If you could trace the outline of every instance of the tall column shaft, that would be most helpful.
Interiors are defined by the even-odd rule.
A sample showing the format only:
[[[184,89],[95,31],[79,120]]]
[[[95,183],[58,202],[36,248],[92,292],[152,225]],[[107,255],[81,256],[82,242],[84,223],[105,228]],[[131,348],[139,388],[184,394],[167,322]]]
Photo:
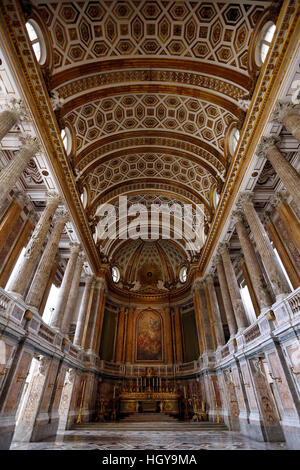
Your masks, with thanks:
[[[296,170],[287,160],[276,145],[280,139],[277,137],[263,137],[258,147],[257,153],[267,158],[278,175],[287,190],[295,201],[300,207],[300,193],[299,189],[300,185],[300,176]]]
[[[97,287],[97,283],[96,279],[92,281],[90,298],[89,303],[89,308],[87,320],[86,325],[84,331],[84,335],[82,343],[85,350],[91,349],[90,348],[91,342],[96,320],[96,305],[98,304],[99,296],[99,290]]]
[[[166,349],[166,362],[169,364],[173,363],[173,359],[172,340],[172,334],[171,317],[170,308],[168,307],[164,309],[165,323],[165,329]]]
[[[99,281],[100,292],[96,320],[96,324],[92,346],[92,348],[95,354],[98,354],[100,347],[104,317],[105,306],[106,298],[106,288],[107,290],[105,278],[101,277]]]
[[[27,287],[37,263],[38,256],[40,255],[46,236],[50,226],[51,220],[57,208],[60,199],[56,193],[49,193],[46,207],[41,216],[38,222],[27,246],[20,266],[16,275],[10,284],[8,290],[20,295],[20,296],[24,296]]]
[[[127,332],[126,351],[126,363],[128,363],[132,362],[132,358],[133,334],[133,324],[134,308],[130,307],[128,312],[127,325]]]
[[[236,276],[232,264],[230,257],[229,251],[227,245],[223,243],[220,247],[220,253],[222,258],[228,287],[235,317],[238,328],[238,330],[241,330],[248,326],[248,322],[238,286]]]
[[[175,307],[174,310],[174,326],[176,342],[176,360],[179,364],[183,362],[183,355],[182,336],[181,325],[180,316],[180,312],[179,307]]]
[[[267,287],[264,277],[259,264],[257,258],[255,251],[248,234],[242,218],[242,213],[238,212],[234,212],[234,220],[235,226],[239,239],[249,275],[251,280],[252,284],[260,309],[266,308],[272,305],[272,299]]]
[[[268,236],[255,210],[252,200],[251,201],[252,195],[249,193],[245,193],[240,196],[240,202],[252,232],[257,249],[260,255],[273,289],[276,296],[282,294],[290,293],[290,289],[280,265],[278,261]]]
[[[233,310],[233,308],[227,283],[225,272],[221,257],[217,255],[216,260],[216,265],[219,282],[225,311],[226,316],[229,330],[230,332],[230,336],[232,337],[236,334],[237,330],[237,326]]]
[[[204,346],[204,352],[210,352],[214,350],[214,347],[212,334],[210,322],[208,309],[207,307],[205,291],[204,290],[205,286],[202,284],[200,285],[199,286],[199,303],[202,321],[203,334]]]
[[[299,250],[300,250],[300,225],[299,221],[296,217],[289,205],[288,203],[283,201],[282,203],[278,205],[277,210],[286,227],[291,238]]]
[[[13,201],[9,207],[2,220],[1,219],[0,228],[0,250],[1,250],[5,243],[10,232],[11,232],[14,225],[21,212],[22,209],[20,205],[17,201]]]
[[[286,271],[292,284],[295,290],[300,284],[300,278],[297,271],[295,267],[295,259],[291,258],[286,249],[286,245],[282,241],[277,231],[277,228],[269,217],[266,216],[265,225],[267,231],[278,253]]]
[[[30,287],[28,294],[27,293],[26,303],[30,306],[38,309],[40,305],[47,283],[49,276],[57,251],[59,242],[64,226],[68,219],[67,213],[63,211],[56,213],[55,224],[48,241]]]
[[[216,338],[217,343],[217,347],[221,347],[225,344],[225,340],[222,322],[216,293],[213,278],[210,274],[206,279],[207,290],[210,302],[211,310]]]
[[[119,314],[118,329],[117,337],[116,352],[116,362],[120,363],[121,361],[122,363],[123,345],[124,330],[125,322],[125,311],[124,307],[121,307]]]
[[[81,302],[80,307],[74,338],[74,341],[73,341],[76,346],[81,346],[82,344],[83,335],[85,324],[86,319],[87,317],[88,307],[90,299],[91,289],[91,285],[93,280],[93,276],[89,275],[87,277],[86,275],[86,280],[83,294]]]
[[[79,287],[82,269],[85,259],[83,254],[80,254],[77,259],[73,277],[71,285],[63,318],[61,330],[64,334],[68,335],[69,331],[74,315],[74,313],[78,296]]]
[[[26,167],[28,163],[35,155],[39,150],[39,145],[36,139],[33,139],[30,135],[25,138],[21,138],[22,144],[23,142],[23,147],[14,157],[8,164],[0,173],[0,205],[4,202],[7,196],[11,190],[15,185],[18,179]]]
[[[51,320],[51,326],[55,328],[60,329],[61,328],[64,314],[74,274],[76,263],[80,248],[80,244],[76,243],[71,245],[71,252],[66,269],[64,275],[60,289],[59,288],[58,298],[55,310]]]
[[[204,345],[203,331],[202,324],[201,313],[199,299],[199,291],[195,284],[193,288],[193,298],[195,317],[196,325],[197,329],[197,333],[199,350],[199,354],[202,355],[205,346]]]

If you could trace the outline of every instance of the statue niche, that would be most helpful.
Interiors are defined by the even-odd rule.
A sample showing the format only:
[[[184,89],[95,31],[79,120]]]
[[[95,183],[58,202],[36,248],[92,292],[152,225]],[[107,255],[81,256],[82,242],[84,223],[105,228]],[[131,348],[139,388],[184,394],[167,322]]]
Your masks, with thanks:
[[[161,318],[159,314],[151,310],[147,310],[140,313],[137,320],[136,336],[137,340],[137,354],[136,356],[138,361],[162,361],[162,327]]]

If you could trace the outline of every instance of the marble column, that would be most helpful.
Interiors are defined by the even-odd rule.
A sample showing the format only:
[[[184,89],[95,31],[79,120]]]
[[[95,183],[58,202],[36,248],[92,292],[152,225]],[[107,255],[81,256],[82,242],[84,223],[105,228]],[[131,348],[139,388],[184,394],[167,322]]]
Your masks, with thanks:
[[[101,273],[101,277],[100,277],[98,282],[99,290],[99,299],[97,308],[96,323],[94,331],[94,335],[92,345],[91,347],[93,352],[96,354],[98,354],[100,347],[102,332],[103,323],[104,317],[105,305],[107,289],[107,286],[104,273]]]
[[[26,303],[31,307],[38,309],[40,305],[47,283],[50,272],[55,259],[60,239],[64,226],[68,219],[68,213],[64,210],[57,211],[54,217],[54,227],[49,238],[30,287],[26,299]]]
[[[121,307],[119,312],[118,327],[117,339],[116,348],[116,362],[118,363],[122,363],[123,349],[124,327],[125,325],[125,308]]]
[[[212,334],[208,310],[207,306],[205,293],[204,288],[205,290],[205,285],[202,281],[198,282],[199,299],[199,303],[201,318],[201,323],[203,330],[203,336],[202,336],[204,344],[204,352],[208,353],[213,351],[214,349],[213,339]]]
[[[51,326],[56,329],[60,330],[62,323],[65,310],[73,278],[77,259],[79,254],[80,248],[80,243],[72,243],[70,256],[64,275],[61,286],[59,290],[57,304],[52,317],[51,322]]]
[[[0,142],[14,126],[27,117],[25,108],[21,100],[13,98],[7,103],[4,110],[0,114]]]
[[[250,227],[256,246],[261,258],[270,281],[273,291],[276,296],[289,293],[290,289],[280,265],[277,259],[269,238],[255,209],[252,201],[253,197],[253,193],[241,193],[238,203],[242,208]]]
[[[261,156],[268,159],[287,190],[290,194],[296,203],[300,206],[300,193],[299,189],[300,185],[300,177],[298,173],[294,167],[289,163],[285,157],[281,152],[277,146],[280,140],[280,137],[271,136],[273,137],[262,137],[261,141],[257,148],[257,155]]]
[[[20,139],[23,145],[22,149],[18,152],[5,168],[2,169],[0,173],[0,206],[3,204],[7,196],[12,189],[15,185],[18,179],[26,167],[28,163],[35,155],[39,150],[40,146],[36,138],[33,138],[29,135],[24,138],[23,137]]]
[[[295,104],[291,102],[285,102],[278,101],[275,106],[273,115],[273,119],[278,122],[283,124],[286,129],[300,142],[300,118],[299,111],[295,108]]]
[[[82,342],[82,346],[85,350],[89,349],[95,325],[96,319],[96,307],[99,297],[99,289],[96,288],[97,284],[97,280],[96,278],[92,280],[91,287],[90,299],[89,304],[89,308],[87,314],[86,324],[84,330],[83,338]]]
[[[183,361],[183,357],[182,336],[181,324],[180,315],[180,310],[178,306],[174,306],[174,330],[176,343],[176,362],[178,363],[182,363]]]
[[[135,308],[129,307],[128,313],[127,326],[127,333],[126,352],[126,363],[130,363],[132,362],[133,340],[133,321]]]
[[[24,296],[32,275],[37,263],[38,257],[40,254],[49,229],[52,218],[56,210],[60,200],[60,198],[56,192],[48,192],[47,204],[38,222],[27,246],[21,263],[17,273],[9,285],[8,290],[22,297]]]
[[[239,332],[248,326],[248,322],[243,303],[241,297],[239,288],[233,266],[231,261],[228,247],[227,243],[221,243],[219,248],[223,263],[228,287],[235,317]]]
[[[85,285],[83,295],[81,302],[80,307],[73,343],[77,346],[82,346],[82,342],[84,329],[87,316],[89,301],[90,301],[91,287],[92,281],[96,278],[92,275],[85,275]]]
[[[208,275],[205,279],[210,302],[212,316],[214,329],[217,343],[217,347],[221,347],[225,344],[225,340],[222,322],[219,307],[216,293],[214,284],[213,275]]]
[[[250,239],[246,228],[244,223],[243,214],[241,211],[235,211],[232,218],[238,235],[242,250],[247,268],[251,281],[260,309],[264,309],[270,307],[272,304],[272,300],[271,296],[269,292],[255,252],[254,247]]]
[[[233,308],[227,283],[225,272],[221,256],[217,255],[215,258],[215,263],[217,270],[218,277],[221,291],[222,298],[224,306],[226,316],[229,330],[231,339],[237,332],[237,326],[233,310]]]
[[[83,265],[85,261],[85,257],[84,253],[80,253],[77,259],[72,281],[70,288],[68,297],[63,317],[62,323],[61,330],[63,334],[68,335],[69,331],[73,318],[78,296],[80,280],[82,272]]]
[[[276,192],[270,201],[270,205],[275,209],[276,209],[280,217],[283,221],[290,236],[290,237],[298,249],[300,251],[300,223],[298,219],[292,210],[287,201],[288,200],[288,196],[285,192],[281,191],[280,192]]]

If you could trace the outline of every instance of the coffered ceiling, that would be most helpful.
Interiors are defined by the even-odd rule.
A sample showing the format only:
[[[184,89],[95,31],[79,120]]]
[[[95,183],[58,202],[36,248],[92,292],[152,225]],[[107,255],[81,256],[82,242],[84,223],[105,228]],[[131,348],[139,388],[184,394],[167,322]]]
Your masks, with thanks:
[[[214,209],[211,194],[214,188],[220,193],[226,177],[230,159],[225,150],[226,131],[233,122],[240,128],[245,115],[238,105],[238,100],[247,97],[252,93],[254,82],[248,71],[248,50],[253,28],[271,2],[265,1],[244,1],[234,4],[230,2],[156,1],[103,1],[85,2],[31,2],[34,6],[32,12],[43,25],[50,59],[44,72],[50,95],[54,93],[62,99],[63,105],[58,115],[61,126],[67,126],[71,132],[73,144],[70,160],[79,190],[88,189],[87,212],[91,227],[95,226],[95,213],[100,203],[114,201],[121,195],[150,196],[154,193],[169,198],[170,202],[204,204],[206,224],[212,220]],[[106,243],[105,255],[111,256]]]

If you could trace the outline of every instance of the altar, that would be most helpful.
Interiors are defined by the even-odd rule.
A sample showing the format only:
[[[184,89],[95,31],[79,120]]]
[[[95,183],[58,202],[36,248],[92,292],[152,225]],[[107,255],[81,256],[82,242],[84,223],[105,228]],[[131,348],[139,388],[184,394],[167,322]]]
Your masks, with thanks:
[[[135,391],[133,392],[121,392],[119,396],[119,410],[120,414],[124,414],[142,412],[142,413],[149,412],[159,413],[158,412],[177,415],[179,412],[179,394],[175,392],[157,392],[153,391],[145,392],[139,392]]]

